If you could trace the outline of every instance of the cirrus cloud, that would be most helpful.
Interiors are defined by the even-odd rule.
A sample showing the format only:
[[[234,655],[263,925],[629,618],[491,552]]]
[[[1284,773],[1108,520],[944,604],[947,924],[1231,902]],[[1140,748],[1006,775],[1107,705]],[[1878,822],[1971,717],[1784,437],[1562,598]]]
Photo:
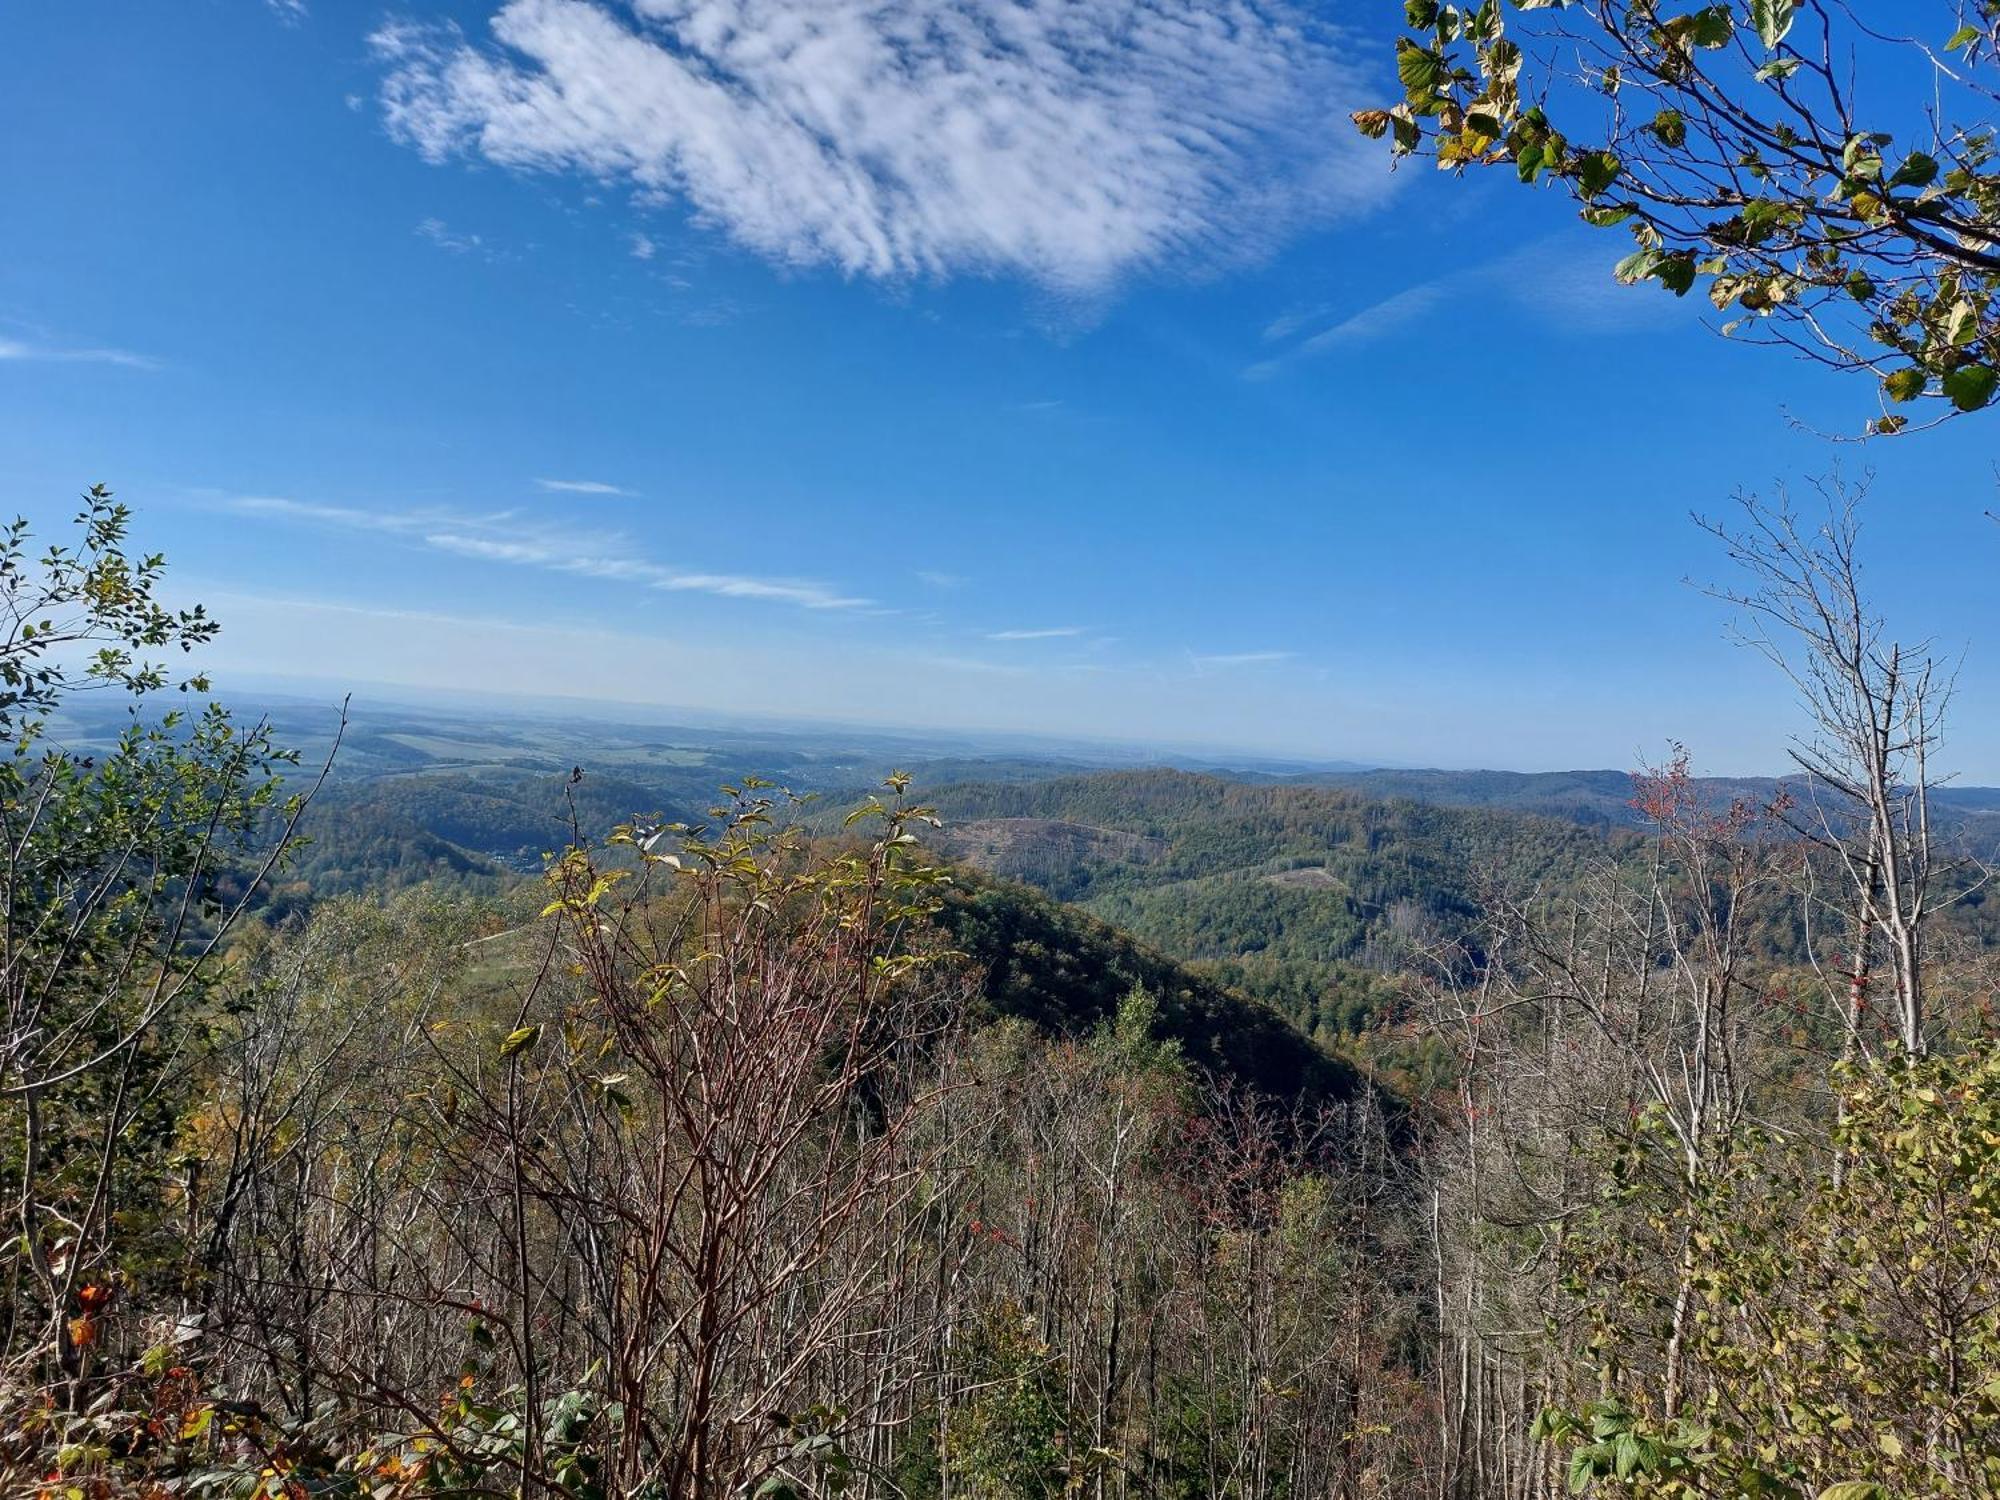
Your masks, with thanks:
[[[603,481],[542,478],[537,478],[534,483],[544,491],[594,496],[634,498],[637,492],[625,487]]]
[[[696,593],[785,604],[813,610],[860,610],[872,607],[873,601],[844,593],[814,580],[746,575],[664,564],[646,557],[622,536],[591,534],[522,520],[512,512],[468,513],[437,509],[368,509],[268,496],[238,496],[225,503],[236,514],[342,530],[388,534],[435,552],[476,560],[630,584],[670,593]]]
[[[1338,36],[1289,0],[507,0],[491,18],[491,40],[470,41],[455,28],[392,23],[371,39],[385,72],[381,98],[390,132],[434,161],[470,155],[516,169],[569,172],[634,186],[644,198],[684,200],[696,218],[773,260],[880,278],[1006,273],[1066,291],[1093,291],[1140,267],[1259,254],[1303,223],[1366,207],[1388,189],[1378,157],[1343,124],[1358,88]]]

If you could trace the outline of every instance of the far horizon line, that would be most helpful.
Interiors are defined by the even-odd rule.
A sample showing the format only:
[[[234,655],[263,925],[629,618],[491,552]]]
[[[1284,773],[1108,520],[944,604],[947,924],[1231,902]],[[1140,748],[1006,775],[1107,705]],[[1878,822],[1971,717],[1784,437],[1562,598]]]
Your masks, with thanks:
[[[544,718],[565,717],[608,726],[771,733],[801,736],[846,734],[882,740],[930,740],[963,750],[1038,750],[1055,758],[1094,753],[1122,763],[1186,769],[1229,769],[1303,775],[1362,775],[1372,773],[1527,776],[1638,775],[1644,766],[1511,766],[1477,763],[1455,765],[1398,761],[1354,755],[1320,756],[1212,742],[1126,739],[1080,733],[845,719],[771,711],[706,709],[696,706],[319,677],[226,672],[214,675],[218,685],[236,684],[245,693],[338,711],[343,701],[437,711],[449,717],[470,717],[483,708],[507,708]],[[1706,782],[1784,782],[1801,774],[1795,766],[1781,771],[1703,771],[1696,778]],[[1984,783],[1947,780],[1936,789],[1995,790]],[[334,690],[329,699],[310,690],[323,684]],[[1175,758],[1210,764],[1173,765]]]

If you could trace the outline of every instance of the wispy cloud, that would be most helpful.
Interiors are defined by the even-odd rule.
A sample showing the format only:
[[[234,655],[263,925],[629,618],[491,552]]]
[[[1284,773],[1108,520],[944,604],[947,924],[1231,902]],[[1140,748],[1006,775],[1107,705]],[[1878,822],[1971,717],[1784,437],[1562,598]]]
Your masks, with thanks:
[[[1324,321],[1332,311],[1331,305],[1323,302],[1289,309],[1271,321],[1264,329],[1261,336],[1264,342],[1279,342],[1290,338],[1303,329]]]
[[[0,361],[31,361],[105,364],[142,371],[154,371],[161,368],[161,362],[150,356],[116,348],[65,347],[45,344],[32,344],[21,340],[0,338]]]
[[[1269,379],[1293,363],[1345,347],[1377,341],[1418,322],[1452,304],[1471,298],[1486,298],[1533,312],[1561,328],[1591,333],[1638,329],[1658,324],[1672,317],[1672,309],[1649,288],[1623,288],[1611,275],[1614,259],[1610,243],[1557,237],[1540,241],[1498,258],[1417,283],[1339,317],[1274,356],[1249,365],[1243,373],[1249,380]],[[1283,314],[1262,331],[1266,343],[1284,343],[1332,314],[1325,306]]]
[[[588,534],[522,520],[511,512],[472,514],[435,509],[385,511],[299,501],[283,497],[239,497],[228,503],[237,513],[344,529],[391,534],[433,551],[487,562],[628,583],[664,592],[695,592],[730,598],[775,602],[816,610],[863,610],[873,603],[812,580],[765,577],[669,565],[644,556],[621,536]]]
[[[1243,374],[1250,380],[1262,380],[1277,375],[1289,364],[1350,345],[1365,343],[1385,336],[1424,317],[1456,293],[1470,289],[1483,275],[1463,272],[1411,286],[1349,314],[1300,341],[1280,355],[1248,365]],[[1285,327],[1281,318],[1276,335],[1267,327],[1264,337],[1268,341],[1285,339],[1298,331],[1298,323]]]
[[[951,671],[1011,677],[1026,677],[1038,675],[1034,669],[1015,663],[994,662],[985,659],[946,654],[932,654],[921,658],[926,665]]]
[[[962,575],[934,570],[917,570],[913,576],[926,587],[939,590],[953,590],[963,587],[969,580]]]
[[[772,259],[874,277],[1015,273],[1064,290],[1097,290],[1134,268],[1262,254],[1302,224],[1365,208],[1389,190],[1377,153],[1344,126],[1362,85],[1334,35],[1301,0],[1226,0],[1216,5],[1110,0],[1031,5],[1014,0],[814,0],[506,0],[491,17],[491,41],[470,41],[454,27],[390,24],[371,38],[385,73],[381,96],[390,131],[433,161],[469,154],[512,168],[627,180],[652,199],[683,199],[695,217]]]
[[[417,223],[414,233],[452,254],[467,254],[483,250],[482,236],[454,231],[440,218],[428,217]]]
[[[590,480],[571,480],[544,478],[538,478],[534,481],[538,487],[546,491],[572,494],[631,498],[637,495],[636,491],[606,482]]]
[[[651,261],[659,251],[656,242],[649,236],[642,233],[633,233],[628,238],[629,252],[633,258],[643,261]]]
[[[1061,627],[1026,628],[1008,629],[989,633],[986,638],[993,641],[1028,641],[1075,637],[1085,634],[1085,627],[1067,626]]]
[[[265,0],[266,6],[288,24],[295,25],[302,23],[308,17],[309,9],[307,0]]]
[[[1298,653],[1288,650],[1261,650],[1232,653],[1190,653],[1190,661],[1198,671],[1219,670],[1274,664],[1296,659]]]
[[[1451,292],[1465,286],[1464,278],[1447,277],[1407,288],[1344,318],[1307,338],[1298,347],[1298,352],[1309,355],[1323,352],[1343,344],[1366,342],[1383,337],[1419,319],[1441,304]]]

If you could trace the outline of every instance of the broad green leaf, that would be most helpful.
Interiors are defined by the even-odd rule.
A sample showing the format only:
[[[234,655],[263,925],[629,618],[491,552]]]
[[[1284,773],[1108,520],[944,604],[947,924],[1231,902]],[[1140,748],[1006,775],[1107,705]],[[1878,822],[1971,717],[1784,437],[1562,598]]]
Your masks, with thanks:
[[[1421,47],[1406,38],[1399,38],[1396,45],[1396,61],[1398,77],[1408,94],[1413,100],[1434,90],[1445,70],[1444,60],[1437,52]]]
[[[1590,1447],[1578,1449],[1572,1453],[1567,1471],[1567,1488],[1571,1494],[1582,1494],[1590,1485],[1597,1473]]]
[[[1614,1451],[1614,1472],[1617,1478],[1628,1482],[1641,1469],[1642,1451],[1639,1438],[1635,1433],[1628,1431],[1617,1436]]]
[[[509,1033],[503,1043],[500,1054],[502,1058],[510,1058],[527,1051],[533,1047],[539,1039],[541,1029],[540,1025],[529,1025],[517,1029]]]
[[[1797,0],[1751,0],[1751,16],[1760,40],[1767,51],[1774,50],[1790,30],[1796,15]]]
[[[1633,284],[1651,275],[1660,258],[1660,252],[1652,249],[1641,249],[1623,258],[1614,266],[1613,273],[1615,278],[1626,284]]]
[[[1734,35],[1734,17],[1727,5],[1710,5],[1701,10],[1669,22],[1666,28],[1668,35],[1691,46],[1712,49],[1725,47]]]
[[[1883,391],[1892,401],[1905,402],[1915,399],[1923,393],[1927,384],[1927,373],[1919,367],[1912,366],[1893,371],[1882,380]]]
[[[1594,197],[1609,188],[1618,178],[1622,165],[1617,157],[1607,152],[1595,152],[1580,158],[1577,165],[1579,183],[1585,194]]]
[[[2000,372],[1993,367],[1979,364],[1962,365],[1948,374],[1942,380],[1942,391],[1959,411],[1969,412],[1981,409],[1990,403],[2000,382]]]
[[[1888,180],[1890,186],[1926,187],[1938,176],[1939,164],[1936,159],[1922,152],[1912,152]]]

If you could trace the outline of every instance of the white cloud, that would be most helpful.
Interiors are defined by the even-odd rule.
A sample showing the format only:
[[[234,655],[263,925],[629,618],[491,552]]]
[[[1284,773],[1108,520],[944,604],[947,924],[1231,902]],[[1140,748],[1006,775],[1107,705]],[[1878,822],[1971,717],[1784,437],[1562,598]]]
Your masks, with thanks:
[[[1303,341],[1297,351],[1306,354],[1316,354],[1343,344],[1370,341],[1384,336],[1420,318],[1438,306],[1463,282],[1455,278],[1443,278],[1405,289],[1344,318]]]
[[[307,0],[266,0],[267,7],[288,24],[297,25],[307,18],[309,11]]]
[[[507,166],[631,183],[644,197],[683,199],[696,218],[771,259],[877,277],[1005,272],[1067,290],[1100,289],[1123,273],[1175,259],[1256,256],[1303,223],[1366,207],[1389,189],[1378,153],[1344,122],[1360,91],[1338,38],[1294,0],[626,0],[507,0],[492,17],[490,41],[469,41],[454,28],[388,25],[371,39],[386,72],[381,95],[390,131],[433,161],[470,154]]]
[[[1251,380],[1269,378],[1293,362],[1347,346],[1375,341],[1417,322],[1452,303],[1471,298],[1488,298],[1532,313],[1565,332],[1598,333],[1639,330],[1674,320],[1674,308],[1651,288],[1628,288],[1615,281],[1610,270],[1618,256],[1613,242],[1556,237],[1542,240],[1485,263],[1462,268],[1401,290],[1342,317],[1278,355],[1249,365],[1242,373]],[[1288,340],[1327,314],[1323,306],[1313,314],[1287,313],[1267,327],[1262,336],[1267,343]]]
[[[451,230],[445,222],[435,217],[429,217],[420,221],[414,230],[419,236],[453,254],[465,254],[480,250],[483,242],[479,235],[463,233]]]
[[[537,478],[534,483],[545,491],[599,496],[634,497],[637,492],[614,484],[590,480],[567,480],[544,478]]]
[[[160,361],[152,357],[117,348],[76,348],[27,343],[19,340],[0,338],[0,361],[33,361],[107,364],[136,370],[153,371],[160,368]]]
[[[1329,315],[1331,308],[1328,303],[1291,308],[1271,321],[1264,329],[1261,336],[1264,342],[1279,342],[1290,338],[1304,328],[1322,321]]]
[[[1085,632],[1084,627],[1072,627],[1034,628],[1010,629],[989,633],[986,638],[995,641],[1028,641],[1082,636]]]
[[[1342,347],[1376,340],[1422,318],[1457,293],[1491,276],[1485,272],[1460,272],[1406,288],[1346,316],[1306,338],[1278,356],[1254,363],[1244,370],[1246,379],[1265,380],[1281,372],[1288,364]],[[1282,318],[1263,331],[1267,343],[1285,339],[1300,331],[1302,320]]]
[[[633,258],[643,261],[651,261],[657,253],[658,247],[655,241],[643,233],[632,233],[628,240],[629,252]]]
[[[1296,659],[1297,653],[1289,650],[1262,650],[1235,653],[1191,654],[1190,659],[1197,671],[1238,668],[1272,664]]]
[[[725,597],[782,603],[815,610],[861,610],[873,603],[811,580],[773,578],[672,566],[647,558],[618,535],[590,535],[568,528],[522,521],[511,513],[469,514],[433,509],[382,511],[298,501],[281,497],[240,497],[228,503],[235,512],[344,529],[388,533],[437,552],[489,562],[628,583],[665,592],[696,592]]]

